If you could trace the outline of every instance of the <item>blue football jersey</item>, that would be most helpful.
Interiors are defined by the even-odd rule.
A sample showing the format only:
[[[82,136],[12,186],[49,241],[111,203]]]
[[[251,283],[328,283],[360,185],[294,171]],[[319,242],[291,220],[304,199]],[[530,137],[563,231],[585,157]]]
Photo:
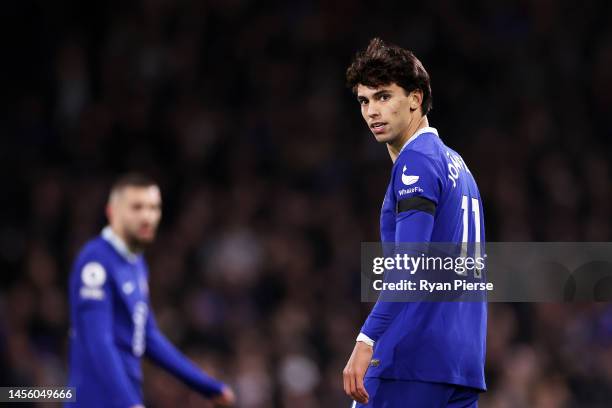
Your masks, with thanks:
[[[70,407],[104,408],[113,407],[124,408],[143,403],[141,357],[145,355],[158,365],[176,376],[184,382],[208,396],[220,393],[223,384],[211,378],[180,353],[163,335],[158,328],[151,310],[148,291],[148,269],[143,257],[129,252],[123,242],[107,227],[100,236],[88,242],[81,251],[74,264],[69,283],[70,315],[71,323],[70,335],[69,386],[76,387],[76,402],[65,404]]]
[[[487,307],[485,302],[415,302],[395,303],[378,301],[360,332],[375,341],[373,361],[367,372],[366,377],[448,383],[486,390],[484,377]],[[391,177],[381,212],[381,241],[388,243],[415,242],[472,243],[485,241],[482,201],[475,180],[461,156],[442,142],[434,128],[427,127],[419,130],[403,148],[393,166]]]

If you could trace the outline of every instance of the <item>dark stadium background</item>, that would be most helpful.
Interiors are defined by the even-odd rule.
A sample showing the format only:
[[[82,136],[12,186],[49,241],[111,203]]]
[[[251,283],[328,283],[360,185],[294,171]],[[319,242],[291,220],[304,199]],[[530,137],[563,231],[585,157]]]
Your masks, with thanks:
[[[342,391],[341,372],[370,304],[359,304],[359,242],[378,240],[378,216],[391,165],[385,148],[376,144],[361,119],[357,102],[344,85],[344,72],[353,53],[375,35],[414,50],[431,73],[434,101],[430,121],[449,145],[461,152],[482,189],[488,241],[611,241],[612,35],[611,2],[504,1],[336,2],[185,1],[94,2],[29,0],[2,4],[3,25],[0,160],[2,164],[0,210],[0,386],[65,384],[67,317],[66,282],[71,260],[80,245],[103,227],[106,192],[115,176],[131,169],[151,173],[163,187],[164,214],[158,243],[148,251],[153,305],[163,331],[202,365],[237,388],[241,407],[342,407],[350,404]],[[608,303],[580,304],[490,304],[487,374],[490,391],[481,398],[482,407],[605,407],[612,401],[612,308]],[[147,407],[194,407],[204,401],[164,373],[146,364]]]

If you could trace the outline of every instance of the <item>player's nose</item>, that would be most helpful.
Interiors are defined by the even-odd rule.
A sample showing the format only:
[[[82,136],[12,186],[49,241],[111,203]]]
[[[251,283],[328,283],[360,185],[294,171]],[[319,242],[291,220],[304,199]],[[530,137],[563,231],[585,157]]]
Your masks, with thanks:
[[[150,224],[153,223],[156,217],[156,216],[155,212],[151,211],[146,211],[144,212],[143,213],[141,219],[142,222],[146,224]]]
[[[367,109],[367,116],[372,119],[376,118],[380,116],[380,112],[378,108],[373,104],[370,104]]]

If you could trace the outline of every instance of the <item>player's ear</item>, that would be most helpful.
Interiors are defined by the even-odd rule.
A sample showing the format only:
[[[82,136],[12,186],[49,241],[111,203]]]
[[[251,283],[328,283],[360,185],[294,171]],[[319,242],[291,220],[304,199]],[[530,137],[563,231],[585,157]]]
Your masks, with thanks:
[[[412,91],[411,91],[409,95],[408,94],[409,100],[409,107],[411,112],[413,112],[418,109],[421,105],[423,100],[423,93],[421,89],[417,89]]]

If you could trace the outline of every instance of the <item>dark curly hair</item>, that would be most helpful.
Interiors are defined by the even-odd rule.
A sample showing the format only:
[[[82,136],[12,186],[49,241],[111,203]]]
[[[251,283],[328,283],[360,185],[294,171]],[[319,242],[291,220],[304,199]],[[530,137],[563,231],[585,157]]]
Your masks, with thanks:
[[[370,42],[366,50],[358,52],[346,72],[347,85],[355,94],[359,84],[371,87],[377,87],[394,83],[403,88],[407,93],[420,88],[423,94],[421,109],[424,116],[432,109],[432,95],[429,75],[422,64],[411,51],[392,44],[387,44],[379,38],[374,38]]]

